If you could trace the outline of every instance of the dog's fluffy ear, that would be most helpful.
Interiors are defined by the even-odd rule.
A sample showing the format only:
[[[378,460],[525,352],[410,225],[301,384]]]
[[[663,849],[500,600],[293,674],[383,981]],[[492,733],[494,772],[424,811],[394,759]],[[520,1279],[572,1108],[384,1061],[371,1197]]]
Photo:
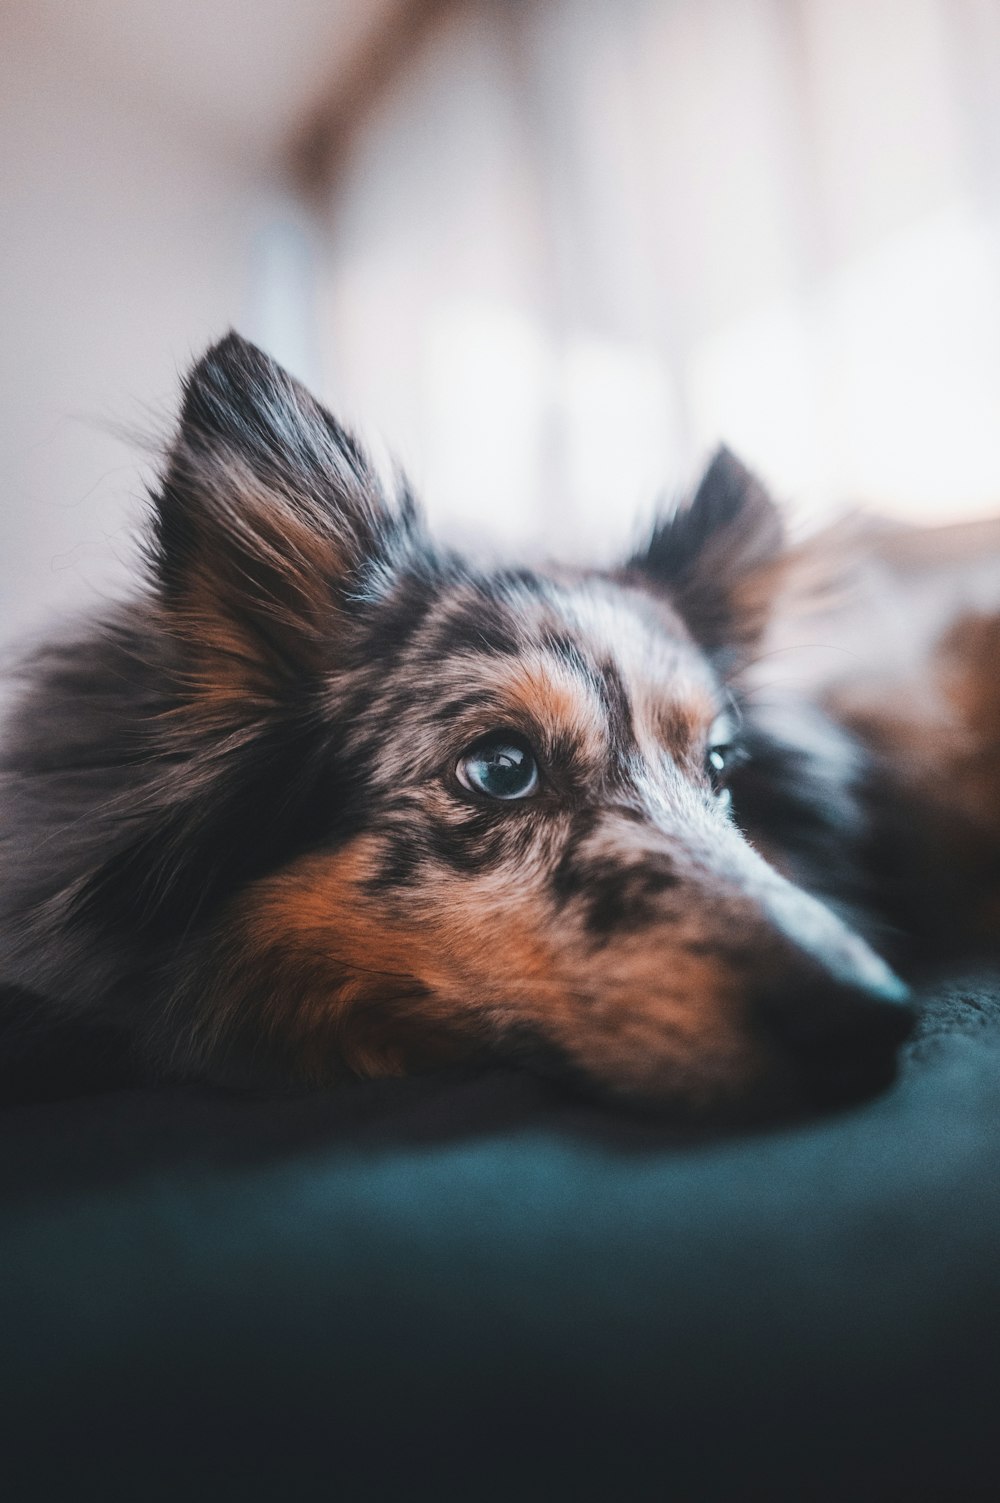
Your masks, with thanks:
[[[156,502],[151,554],[155,583],[180,637],[205,656],[223,657],[234,674],[272,682],[323,667],[348,606],[376,590],[408,547],[416,527],[411,500],[387,497],[360,446],[307,391],[261,350],[232,333],[201,358],[186,380],[180,426]]]
[[[784,533],[780,513],[760,481],[725,447],[718,449],[691,500],[657,525],[646,549],[629,560],[627,576],[668,596],[697,641],[710,652],[743,656],[759,638],[767,622],[784,547]]]

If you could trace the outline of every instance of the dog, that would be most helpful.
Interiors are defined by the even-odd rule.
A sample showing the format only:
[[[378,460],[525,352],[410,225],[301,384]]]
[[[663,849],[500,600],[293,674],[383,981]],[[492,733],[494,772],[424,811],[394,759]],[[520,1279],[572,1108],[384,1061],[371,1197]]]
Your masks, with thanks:
[[[1,1050],[17,1061],[59,1037],[114,1039],[143,1078],[309,1088],[498,1058],[556,1072],[612,1098],[708,1119],[848,1102],[886,1083],[913,1022],[912,998],[868,931],[862,757],[857,741],[815,706],[800,705],[796,726],[770,729],[743,688],[787,557],[780,514],[760,483],[727,451],[717,453],[691,499],[658,523],[647,544],[614,571],[477,567],[430,541],[405,481],[383,482],[352,435],[263,352],[231,333],[186,378],[179,426],[152,500],[143,585],[130,602],[35,655],[3,740],[0,887]]]

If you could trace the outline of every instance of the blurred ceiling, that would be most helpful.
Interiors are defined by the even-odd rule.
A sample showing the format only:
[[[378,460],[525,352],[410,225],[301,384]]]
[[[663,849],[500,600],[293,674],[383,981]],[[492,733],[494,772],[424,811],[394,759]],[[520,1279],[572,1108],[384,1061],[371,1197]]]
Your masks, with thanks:
[[[153,113],[189,129],[215,136],[220,144],[246,155],[274,155],[288,148],[307,119],[324,105],[336,108],[339,93],[356,94],[359,74],[381,43],[383,33],[409,11],[420,8],[411,0],[84,0],[4,0],[2,29],[6,40],[45,58],[46,66],[79,84],[118,92],[124,108]]]

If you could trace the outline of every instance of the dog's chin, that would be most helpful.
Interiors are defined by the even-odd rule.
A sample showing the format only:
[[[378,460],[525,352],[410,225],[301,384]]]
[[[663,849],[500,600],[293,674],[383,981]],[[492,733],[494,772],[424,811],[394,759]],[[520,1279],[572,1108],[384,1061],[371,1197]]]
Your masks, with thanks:
[[[830,1050],[823,1058],[804,1066],[800,1060],[779,1050],[755,1051],[747,1068],[739,1073],[712,1070],[707,1060],[697,1069],[664,1069],[663,1080],[624,1081],[614,1072],[586,1071],[554,1046],[521,1037],[502,1051],[505,1061],[555,1081],[576,1098],[679,1126],[711,1132],[776,1127],[847,1111],[874,1099],[891,1087],[899,1072],[899,1050],[856,1052]]]
[[[636,1111],[719,1132],[777,1128],[794,1125],[860,1108],[889,1089],[898,1075],[899,1059],[894,1053],[861,1060],[830,1060],[828,1067],[804,1070],[794,1061],[779,1061],[752,1080],[702,1083],[694,1082],[686,1089],[681,1085],[665,1096],[648,1092],[625,1098]],[[616,1102],[621,1103],[622,1093],[615,1093]]]

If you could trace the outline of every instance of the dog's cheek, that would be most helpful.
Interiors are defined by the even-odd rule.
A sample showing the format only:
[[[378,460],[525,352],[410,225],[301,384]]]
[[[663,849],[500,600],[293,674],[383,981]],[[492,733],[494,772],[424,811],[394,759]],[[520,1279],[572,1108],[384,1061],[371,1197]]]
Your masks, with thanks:
[[[690,954],[653,926],[645,933],[634,933],[602,945],[582,971],[591,1001],[578,1008],[571,1028],[557,1042],[578,1071],[613,1095],[651,1104],[671,1104],[704,1111],[751,1092],[770,1064],[747,1025],[729,969],[709,956]]]
[[[551,1058],[602,1091],[634,1099],[708,1106],[745,1090],[760,1071],[729,994],[731,979],[713,956],[686,951],[682,932],[668,933],[659,925],[594,941],[582,911],[557,907],[522,866],[514,883],[505,867],[466,878],[440,867],[426,867],[417,883],[387,893],[379,882],[386,855],[376,836],[361,836],[336,854],[315,854],[250,887],[228,915],[176,1007],[188,1068],[212,1078],[242,1081],[295,1080],[323,1086],[344,1078],[410,1074],[534,1042],[539,1060]]]
[[[415,891],[416,925],[427,945],[424,978],[442,1004],[451,1003],[455,1017],[478,1016],[486,1039],[501,1049],[511,1042],[521,1054],[534,1048],[537,1060],[606,1093],[655,1103],[678,1102],[704,1109],[752,1094],[773,1063],[747,1026],[738,971],[717,947],[705,946],[700,925],[664,915],[662,900],[652,899],[649,909],[633,902],[618,931],[594,933],[594,883],[587,883],[571,902],[555,902],[549,873],[523,862],[515,872],[506,866],[459,880],[442,870],[428,871]]]
[[[335,854],[314,854],[248,888],[206,941],[203,952],[176,989],[163,1032],[182,1041],[176,1053],[184,1068],[215,1079],[296,1080],[324,1086],[345,1077],[401,1075],[463,1060],[480,1053],[497,1032],[488,1007],[473,987],[463,991],[465,976],[446,918],[428,921],[426,903],[414,914],[411,903],[381,889],[376,875],[384,868],[384,853],[375,837],[360,837]]]

